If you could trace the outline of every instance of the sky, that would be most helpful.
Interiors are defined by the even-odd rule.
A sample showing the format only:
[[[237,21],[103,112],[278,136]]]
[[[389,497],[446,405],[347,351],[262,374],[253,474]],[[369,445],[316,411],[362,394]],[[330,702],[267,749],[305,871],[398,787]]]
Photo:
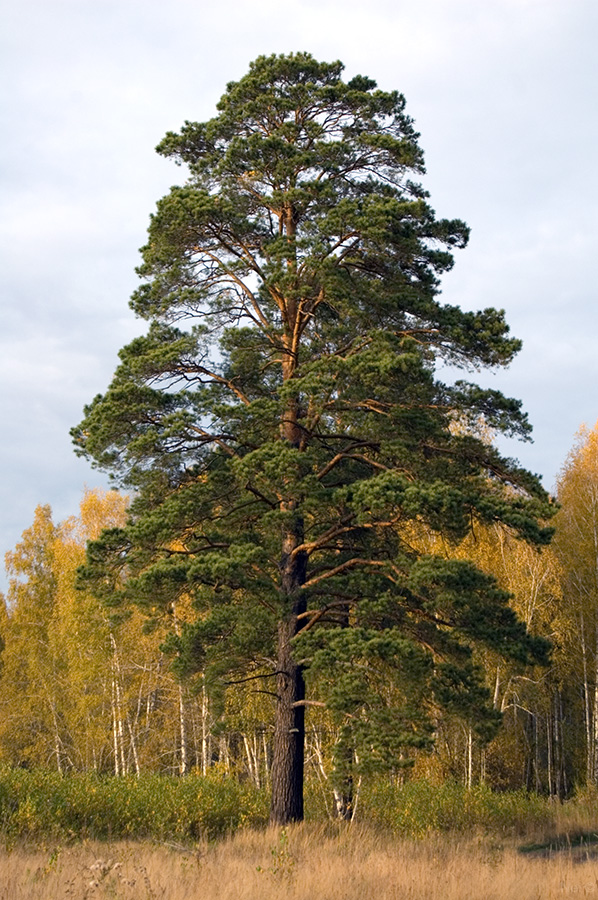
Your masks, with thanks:
[[[83,406],[108,387],[121,347],[146,328],[128,309],[128,298],[138,283],[135,270],[154,203],[185,175],[153,150],[167,130],[178,130],[185,120],[210,119],[227,82],[241,78],[257,55],[307,50],[322,61],[343,60],[347,79],[359,73],[374,78],[382,89],[402,91],[421,138],[428,171],[424,181],[438,216],[464,219],[472,229],[471,241],[443,282],[443,300],[471,309],[493,306],[505,309],[512,333],[523,340],[523,349],[507,371],[475,375],[479,382],[522,400],[534,427],[534,444],[510,443],[501,448],[539,475],[550,491],[583,422],[592,428],[598,417],[598,313],[596,275],[598,240],[598,3],[594,0],[320,0],[219,0],[19,0],[3,0],[0,175],[0,551],[13,549],[40,503],[51,504],[56,522],[76,513],[83,487],[107,486],[107,479],[73,454],[68,430],[82,419]]]

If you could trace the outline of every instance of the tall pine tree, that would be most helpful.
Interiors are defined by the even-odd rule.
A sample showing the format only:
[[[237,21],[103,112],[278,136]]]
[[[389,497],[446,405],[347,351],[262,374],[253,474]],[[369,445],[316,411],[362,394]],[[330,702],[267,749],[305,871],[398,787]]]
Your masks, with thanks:
[[[440,704],[461,712],[482,729],[494,720],[470,648],[478,641],[523,663],[546,658],[546,644],[530,636],[508,607],[508,595],[467,561],[420,554],[409,539],[414,528],[425,527],[459,541],[475,521],[502,522],[526,540],[542,545],[550,536],[538,521],[549,513],[548,499],[537,479],[481,441],[467,425],[483,419],[500,432],[527,438],[530,428],[518,402],[464,381],[447,386],[435,374],[439,360],[469,369],[507,365],[519,348],[499,311],[466,312],[438,301],[439,276],[453,265],[452,249],[465,246],[469,231],[462,221],[437,219],[416,179],[424,170],[422,153],[402,94],[378,90],[374,81],[360,75],[344,83],[341,62],[321,63],[306,53],[257,58],[244,78],[228,85],[214,119],[167,134],[157,151],[187,167],[188,179],[160,201],[151,222],[132,308],[150,323],[148,332],[124,348],[111,386],[86,409],[84,422],[73,431],[77,449],[136,493],[129,526],[108,532],[88,550],[87,577],[113,602],[138,602],[154,617],[168,616],[180,595],[192,596],[198,620],[172,637],[180,671],[205,671],[207,684],[255,679],[256,689],[272,693],[275,710],[271,819],[279,824],[303,818],[304,711],[311,701],[329,706],[340,726],[338,770],[349,769],[355,747],[363,764],[385,764],[403,748],[430,742],[431,718]],[[317,678],[317,701],[305,690]]]

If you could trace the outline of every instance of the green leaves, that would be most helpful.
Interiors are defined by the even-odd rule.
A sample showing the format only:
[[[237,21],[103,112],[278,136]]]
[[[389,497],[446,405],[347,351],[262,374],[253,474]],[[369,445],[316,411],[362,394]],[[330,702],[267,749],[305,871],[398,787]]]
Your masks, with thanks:
[[[485,574],[465,560],[443,558],[436,556],[421,556],[411,569],[408,582],[411,589],[423,599],[424,605],[461,636],[471,641],[478,642],[497,651],[503,656],[525,664],[547,664],[550,645],[548,641],[528,634],[525,626],[508,605],[510,595],[499,587],[494,577]]]

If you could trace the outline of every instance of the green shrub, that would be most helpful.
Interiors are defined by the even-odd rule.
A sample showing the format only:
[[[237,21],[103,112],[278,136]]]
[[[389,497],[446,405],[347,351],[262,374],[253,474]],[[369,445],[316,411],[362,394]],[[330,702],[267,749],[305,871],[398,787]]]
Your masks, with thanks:
[[[478,829],[520,833],[552,822],[555,810],[548,798],[522,791],[495,793],[487,785],[477,785],[469,789],[451,781],[440,785],[425,781],[413,781],[399,787],[387,780],[379,779],[362,790],[360,818],[371,821],[406,837],[421,837],[433,831],[470,831]]]
[[[267,819],[267,801],[264,794],[247,785],[241,785],[234,779],[221,776],[189,776],[182,779],[153,775],[117,778],[75,774],[63,777],[57,773],[4,768],[0,772],[0,828],[5,838],[98,838],[150,837],[160,839],[170,837],[182,840],[212,839],[246,826],[263,825]]]
[[[148,774],[141,777],[112,777],[77,774],[62,776],[55,772],[6,768],[0,768],[0,835],[8,842],[19,839],[52,840],[144,838],[193,842],[203,839],[212,840],[245,827],[263,827],[268,820],[268,799],[266,793],[224,774],[192,775],[181,778]],[[474,786],[471,790],[453,782],[438,784],[418,779],[399,786],[386,779],[380,778],[363,783],[358,804],[358,819],[405,837],[417,838],[439,831],[467,832],[481,829],[501,833],[522,833],[551,825],[565,814],[575,817],[575,805],[583,806],[583,801],[573,801],[561,807],[544,797],[522,791],[498,793],[483,785]],[[308,780],[306,787],[306,817],[312,821],[326,821],[332,810],[332,793],[329,797],[316,781]]]

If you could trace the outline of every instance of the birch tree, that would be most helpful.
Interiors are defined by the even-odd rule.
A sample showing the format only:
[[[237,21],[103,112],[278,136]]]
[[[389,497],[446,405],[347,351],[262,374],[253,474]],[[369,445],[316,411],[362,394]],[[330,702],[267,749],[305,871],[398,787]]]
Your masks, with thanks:
[[[558,478],[557,493],[561,506],[556,519],[555,551],[560,564],[563,600],[560,617],[560,640],[569,675],[577,681],[582,696],[585,740],[586,779],[590,783],[598,783],[598,427],[592,429],[582,428]]]

